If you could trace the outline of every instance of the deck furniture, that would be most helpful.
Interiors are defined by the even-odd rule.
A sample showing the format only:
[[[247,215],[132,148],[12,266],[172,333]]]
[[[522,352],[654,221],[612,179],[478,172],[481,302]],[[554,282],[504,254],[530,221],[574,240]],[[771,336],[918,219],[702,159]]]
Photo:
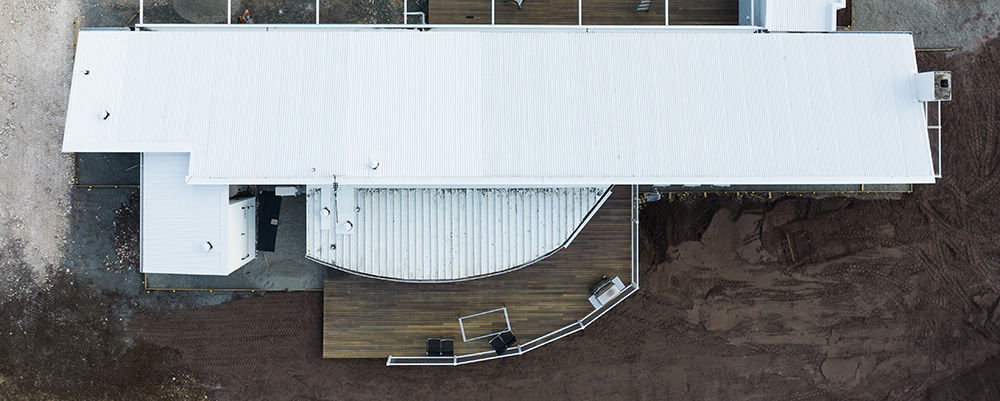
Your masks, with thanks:
[[[483,312],[461,317],[459,318],[460,330],[461,330],[464,342],[468,342],[486,338],[493,337],[505,331],[510,331],[511,329],[509,317],[505,306],[503,307]],[[467,335],[465,326],[468,320],[474,318],[499,312],[503,312],[505,328],[499,331],[472,337]]]
[[[591,289],[592,294],[588,299],[595,308],[598,308],[616,298],[625,288],[625,286],[618,276],[611,279],[609,279],[605,275],[600,282]]]
[[[505,4],[507,2],[513,2],[517,5],[520,10],[521,8],[521,4],[523,0],[504,0]]]
[[[428,356],[442,356],[442,340],[439,338],[428,338],[427,341],[427,352],[426,350]]]
[[[490,340],[490,344],[494,349],[498,355],[502,355],[506,350],[516,342],[516,338],[510,330],[499,333],[497,336]]]
[[[440,356],[455,356],[454,349],[454,339],[442,339],[440,345]]]

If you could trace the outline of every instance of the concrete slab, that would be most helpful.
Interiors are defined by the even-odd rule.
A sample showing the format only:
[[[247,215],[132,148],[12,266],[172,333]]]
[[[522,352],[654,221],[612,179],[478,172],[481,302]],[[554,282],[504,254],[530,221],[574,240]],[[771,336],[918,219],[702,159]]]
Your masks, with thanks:
[[[75,171],[75,184],[83,186],[138,186],[140,181],[140,155],[136,153],[74,153]]]

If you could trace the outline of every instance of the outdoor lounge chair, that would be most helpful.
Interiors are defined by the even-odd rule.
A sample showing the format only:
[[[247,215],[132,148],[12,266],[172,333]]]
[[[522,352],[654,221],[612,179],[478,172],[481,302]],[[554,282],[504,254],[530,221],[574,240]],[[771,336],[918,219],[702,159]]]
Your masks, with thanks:
[[[490,345],[495,349],[497,355],[501,355],[511,346],[516,342],[516,338],[511,331],[505,331],[500,333],[490,341]]]
[[[504,0],[505,4],[507,2],[513,2],[517,5],[520,10],[521,8],[521,4],[523,0]]]
[[[605,275],[600,282],[591,289],[592,294],[588,299],[594,307],[596,309],[616,298],[625,288],[625,286],[617,276],[609,279]]]
[[[440,356],[442,350],[441,348],[442,344],[442,340],[439,338],[427,338],[427,356]]]
[[[454,339],[442,339],[440,345],[440,356],[454,356]]]

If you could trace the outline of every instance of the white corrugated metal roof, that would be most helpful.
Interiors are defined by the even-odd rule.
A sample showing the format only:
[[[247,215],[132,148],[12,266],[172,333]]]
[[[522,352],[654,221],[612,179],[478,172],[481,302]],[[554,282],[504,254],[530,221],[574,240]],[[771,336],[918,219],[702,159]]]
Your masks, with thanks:
[[[771,31],[796,32],[831,32],[836,31],[836,11],[846,7],[846,0],[765,0],[765,16],[764,27]]]
[[[341,189],[334,194],[331,187],[311,187],[307,192],[307,256],[328,264],[367,275],[409,281],[451,281],[491,275],[530,263],[560,248],[582,225],[606,192],[607,188],[497,189]],[[339,233],[331,223],[337,221],[352,221],[352,231]],[[332,211],[328,224],[324,224],[323,206]],[[353,197],[345,201],[357,207],[342,208],[343,196]]]
[[[467,187],[600,186],[618,183],[695,184],[834,184],[934,182],[931,155],[921,103],[917,103],[913,77],[917,70],[910,34],[783,34],[543,31],[357,30],[193,31],[80,31],[64,144],[64,151],[191,151],[190,183],[300,183],[403,187],[418,186]],[[378,170],[368,168],[370,159],[379,162]]]
[[[188,171],[189,159],[188,154],[146,154],[142,156],[140,223],[141,269],[143,273],[225,275],[231,272],[227,264],[226,208],[228,204],[228,185],[187,185],[184,179]],[[209,241],[212,245],[211,251],[206,252],[203,247]]]

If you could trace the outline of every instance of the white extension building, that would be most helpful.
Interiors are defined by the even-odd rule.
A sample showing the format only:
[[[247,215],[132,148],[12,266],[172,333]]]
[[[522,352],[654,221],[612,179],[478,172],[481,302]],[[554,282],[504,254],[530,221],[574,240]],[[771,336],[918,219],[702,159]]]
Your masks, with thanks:
[[[433,28],[429,30],[345,28],[182,28],[145,31],[80,31],[63,148],[65,152],[142,152],[142,270],[149,273],[228,274],[254,257],[254,201],[229,197],[231,185],[301,185],[307,197],[307,257],[367,276],[416,281],[452,281],[492,275],[530,263],[568,244],[615,184],[700,185],[769,185],[934,183],[936,174],[925,110],[927,102],[947,99],[948,73],[918,73],[911,34],[903,33],[802,33],[745,31],[618,28]],[[837,2],[814,1],[824,24]],[[768,23],[783,24],[778,11],[767,9]]]

